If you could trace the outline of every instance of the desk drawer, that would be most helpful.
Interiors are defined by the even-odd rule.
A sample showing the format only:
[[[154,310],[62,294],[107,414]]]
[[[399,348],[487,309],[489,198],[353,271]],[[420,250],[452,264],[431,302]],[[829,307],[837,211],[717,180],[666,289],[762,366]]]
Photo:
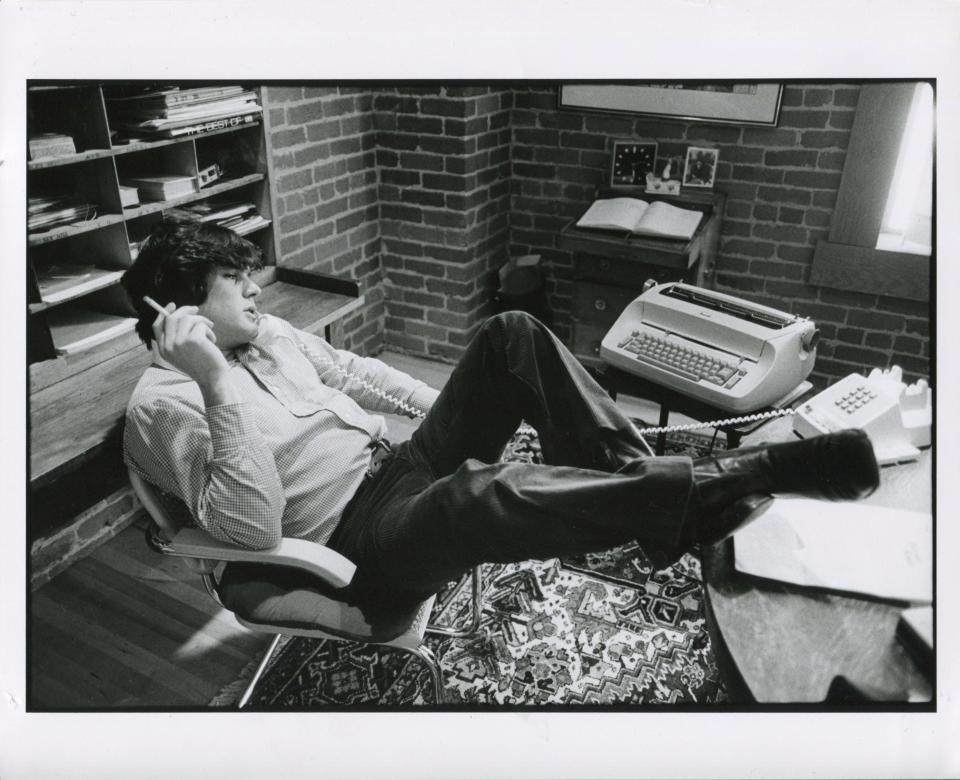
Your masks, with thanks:
[[[692,279],[696,270],[695,267],[671,267],[633,260],[584,254],[577,256],[574,271],[575,278],[591,280],[640,289],[645,281],[652,278],[659,283]],[[700,256],[698,251],[690,262],[692,266]]]
[[[602,340],[609,328],[575,320],[571,323],[572,327],[571,351],[581,362],[590,367],[594,367],[600,363],[600,348]]]
[[[628,304],[640,294],[640,288],[632,289],[588,282],[578,282],[575,286],[572,305],[572,312],[574,319],[587,323],[604,325],[608,328],[613,324]]]

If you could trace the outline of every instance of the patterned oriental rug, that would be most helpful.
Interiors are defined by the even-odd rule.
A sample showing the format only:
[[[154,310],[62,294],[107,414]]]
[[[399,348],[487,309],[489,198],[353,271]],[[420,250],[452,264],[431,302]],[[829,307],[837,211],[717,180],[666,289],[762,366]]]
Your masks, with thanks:
[[[447,699],[443,706],[534,706],[708,704],[726,701],[706,627],[699,561],[689,553],[670,569],[656,572],[637,545],[631,544],[602,554],[517,564],[485,565],[482,622],[478,634],[466,639],[428,636],[427,641],[441,663]],[[337,708],[346,706],[403,708],[435,705],[429,673],[423,663],[400,650],[297,637],[283,642],[255,690],[248,707],[275,709]],[[432,621],[445,625],[466,617],[469,610],[469,582],[466,578],[438,595]],[[504,460],[541,462],[536,434],[519,432],[506,449]],[[703,455],[712,442],[709,436],[687,433],[672,435],[667,444],[668,454]],[[238,680],[213,701],[210,706],[233,706],[246,682]]]

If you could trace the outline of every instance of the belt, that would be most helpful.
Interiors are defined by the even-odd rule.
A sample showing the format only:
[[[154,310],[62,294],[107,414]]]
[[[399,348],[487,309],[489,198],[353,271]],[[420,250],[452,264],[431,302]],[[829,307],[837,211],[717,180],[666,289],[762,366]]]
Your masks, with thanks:
[[[366,473],[366,479],[374,476],[381,468],[388,458],[392,453],[392,449],[389,442],[385,439],[376,439],[372,445],[373,449]]]

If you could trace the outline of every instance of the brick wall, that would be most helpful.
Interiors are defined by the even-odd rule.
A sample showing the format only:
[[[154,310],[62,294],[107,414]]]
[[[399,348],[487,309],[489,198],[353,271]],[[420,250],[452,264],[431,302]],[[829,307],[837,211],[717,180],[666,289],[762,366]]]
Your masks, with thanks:
[[[660,155],[682,160],[688,145],[715,146],[721,152],[715,187],[728,194],[715,277],[716,288],[813,318],[823,333],[814,379],[822,385],[853,371],[900,363],[911,378],[930,373],[929,307],[921,303],[814,287],[807,283],[816,242],[828,233],[859,91],[857,84],[787,84],[780,121],[776,128],[718,126],[559,110],[555,87],[503,87],[433,86],[371,90],[309,87],[267,87],[281,255],[284,263],[358,278],[367,300],[366,307],[345,323],[346,347],[375,355],[384,346],[447,360],[455,359],[477,324],[491,311],[492,271],[511,255],[534,253],[543,255],[557,332],[569,336],[564,320],[570,309],[572,256],[556,249],[556,236],[566,222],[582,213],[608,176],[611,137],[650,137],[658,142]]]
[[[454,361],[478,324],[490,313],[491,271],[507,259],[509,194],[510,91],[471,87],[367,90],[326,87],[273,87],[266,88],[264,99],[269,114],[274,196],[281,257],[285,265],[358,279],[366,306],[343,324],[345,348],[374,355],[385,346]]]
[[[448,360],[456,359],[479,323],[491,313],[492,271],[508,259],[510,191],[510,115],[512,92],[482,87],[430,87],[386,90],[374,97],[380,177],[380,209],[386,308],[385,344],[392,348]]]
[[[358,280],[366,305],[343,323],[344,347],[363,354],[374,354],[381,349],[385,313],[380,258],[380,234],[375,132],[372,109],[373,94],[368,90],[337,87],[290,87],[272,86],[264,88],[264,103],[268,116],[273,169],[272,188],[282,264]]]
[[[912,378],[929,375],[929,313],[926,304],[815,287],[807,283],[816,242],[828,234],[859,91],[857,84],[792,84],[785,87],[780,122],[776,128],[717,126],[558,110],[556,88],[517,89],[513,115],[511,253],[540,252],[548,262],[551,302],[561,321],[570,308],[572,257],[556,249],[556,234],[566,221],[579,215],[591,202],[595,188],[607,183],[609,167],[608,138],[637,136],[658,141],[658,155],[682,160],[688,145],[713,146],[721,152],[715,187],[728,195],[715,278],[716,288],[815,319],[823,336],[813,379],[821,386],[851,372],[899,363]]]

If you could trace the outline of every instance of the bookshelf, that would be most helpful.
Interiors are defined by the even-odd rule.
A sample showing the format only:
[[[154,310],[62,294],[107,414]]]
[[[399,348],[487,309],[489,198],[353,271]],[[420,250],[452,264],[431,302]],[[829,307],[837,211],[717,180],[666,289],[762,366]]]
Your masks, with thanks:
[[[135,315],[120,286],[120,278],[136,257],[139,245],[159,223],[183,214],[212,213],[238,202],[252,205],[237,231],[261,248],[266,266],[276,266],[278,250],[272,222],[268,158],[262,115],[255,114],[236,124],[174,137],[136,138],[123,128],[116,101],[133,91],[133,86],[88,83],[69,85],[28,85],[28,135],[58,146],[55,157],[31,148],[26,170],[29,205],[27,244],[28,272],[28,353],[32,389],[36,390],[102,362],[139,344],[133,333]],[[124,182],[157,176],[176,177],[188,183],[172,196],[125,188]],[[258,105],[263,105],[259,88],[244,88],[256,94]],[[204,183],[211,170],[216,172],[214,180]]]

